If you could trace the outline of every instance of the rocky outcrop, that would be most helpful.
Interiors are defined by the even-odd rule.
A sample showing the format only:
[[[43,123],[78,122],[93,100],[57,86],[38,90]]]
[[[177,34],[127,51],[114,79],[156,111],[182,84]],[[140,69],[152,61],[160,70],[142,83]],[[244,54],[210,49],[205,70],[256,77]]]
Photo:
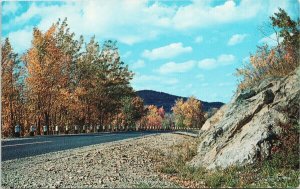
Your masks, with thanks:
[[[284,78],[271,78],[263,81],[258,85],[249,90],[235,95],[230,103],[222,107],[216,114],[206,121],[199,134],[202,139],[198,147],[198,153],[195,157],[189,164],[197,167],[202,166],[210,169],[218,167],[224,168],[233,165],[241,165],[253,162],[258,158],[267,158],[270,154],[270,149],[273,142],[280,133],[281,129],[278,125],[278,121],[284,122],[291,121],[297,122],[299,117],[300,85],[299,79],[300,73],[300,69],[297,69],[294,73]]]

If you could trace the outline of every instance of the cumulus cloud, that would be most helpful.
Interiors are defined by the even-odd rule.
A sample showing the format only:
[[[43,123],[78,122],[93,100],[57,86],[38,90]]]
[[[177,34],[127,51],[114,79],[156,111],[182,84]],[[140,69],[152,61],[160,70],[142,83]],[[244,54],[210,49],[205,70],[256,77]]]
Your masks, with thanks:
[[[194,62],[196,61],[188,61],[186,62],[181,63],[169,62],[167,63],[162,65],[158,70],[158,72],[162,74],[175,73],[183,73],[188,71],[193,68],[196,63]]]
[[[247,34],[236,34],[232,36],[229,40],[227,44],[230,46],[231,46],[241,43],[243,40],[244,42],[244,40],[247,36]]]
[[[204,69],[212,69],[216,67],[217,67],[217,60],[213,58],[208,58],[204,59],[200,61],[199,62],[198,64],[199,68]]]
[[[180,82],[179,81],[177,78],[174,78],[166,77],[155,75],[151,75],[141,74],[137,73],[134,77],[131,83],[136,86],[140,86],[147,85],[159,82],[160,84],[167,85],[174,85]]]
[[[124,58],[128,58],[132,53],[131,51],[128,51],[123,54],[120,55]]]
[[[135,62],[134,62],[132,66],[133,69],[136,69],[141,68],[145,66],[145,64],[144,60],[139,60]]]
[[[217,62],[221,63],[223,65],[227,65],[232,64],[235,59],[235,56],[231,54],[223,54],[219,56],[217,60]]]
[[[91,36],[95,34],[98,37],[109,39],[115,39],[123,43],[131,45],[146,40],[150,40],[154,38],[163,31],[159,28],[164,28],[170,25],[170,21],[168,21],[174,13],[175,9],[172,7],[168,7],[157,2],[153,2],[150,6],[147,0],[127,0],[121,1],[117,0],[103,1],[90,0],[92,1],[78,1],[64,2],[60,4],[40,4],[34,3],[30,4],[27,11],[11,20],[9,24],[21,25],[26,23],[31,19],[39,17],[40,21],[38,27],[44,30],[50,27],[52,23],[56,22],[59,18],[64,19],[66,16],[68,19],[68,23],[72,30],[77,34],[82,34],[85,36]]]
[[[196,0],[191,4],[184,6],[179,7],[173,19],[174,27],[180,30],[188,30],[196,28],[202,28],[217,25],[231,23],[238,21],[250,19],[260,16],[268,16],[278,11],[278,6],[286,10],[292,6],[297,6],[295,2],[284,1],[280,0],[268,0],[264,1],[258,0],[242,0],[238,3],[233,0],[228,0],[221,4],[213,6],[210,0]]]
[[[31,44],[32,34],[32,30],[30,27],[26,27],[26,28],[9,33],[9,35],[7,36],[9,39],[15,52],[20,53],[26,52],[24,51],[29,48]]]
[[[144,52],[142,54],[143,57],[153,60],[160,59],[166,59],[175,57],[181,54],[190,52],[192,51],[192,47],[189,46],[185,47],[184,47],[182,43],[173,43],[166,46],[161,47],[150,50],[144,50]]]
[[[229,0],[223,4],[215,6],[211,6],[210,1],[205,1],[199,2],[195,0],[193,4],[182,7],[179,8],[174,18],[175,27],[179,29],[189,29],[194,28],[205,27],[217,24],[228,23],[236,21],[250,18],[255,17],[258,12],[262,9],[262,3],[257,0],[254,2],[251,0],[243,0],[237,5],[233,0]]]
[[[43,30],[48,29],[52,23],[56,22],[59,18],[63,19],[67,17],[70,28],[77,34],[81,34],[87,38],[95,34],[98,39],[114,39],[126,44],[131,45],[148,40],[152,40],[162,35],[167,35],[175,30],[189,30],[234,22],[257,17],[257,13],[264,10],[264,13],[269,15],[275,11],[280,7],[287,9],[291,3],[287,1],[277,0],[272,0],[272,4],[268,1],[254,0],[242,0],[238,3],[232,0],[226,1],[217,5],[213,5],[208,1],[193,1],[184,5],[175,5],[169,6],[162,2],[145,0],[114,0],[104,1],[91,0],[87,1],[67,1],[51,3],[23,2],[28,4],[29,8],[23,13],[17,16],[11,17],[8,22],[1,26],[7,30],[10,28],[17,28],[21,30],[20,26],[28,26],[33,27],[31,20],[38,18],[39,22],[35,25]],[[4,2],[2,15],[13,14],[18,10],[20,2]],[[201,35],[194,42],[201,42]]]
[[[207,58],[202,60],[198,62],[198,67],[202,69],[213,69],[219,66],[223,66],[233,64],[235,60],[235,56],[231,54],[223,54],[221,55],[220,55],[216,58]]]

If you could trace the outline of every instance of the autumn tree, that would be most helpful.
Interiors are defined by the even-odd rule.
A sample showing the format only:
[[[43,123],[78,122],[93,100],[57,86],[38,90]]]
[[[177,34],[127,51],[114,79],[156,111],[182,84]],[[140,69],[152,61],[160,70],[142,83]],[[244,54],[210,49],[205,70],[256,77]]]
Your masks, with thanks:
[[[100,51],[99,44],[95,41],[95,37],[92,37],[89,42],[90,43],[85,44],[85,50],[82,54],[78,59],[77,68],[77,87],[76,92],[80,100],[80,111],[79,113],[80,117],[79,119],[82,125],[86,124],[88,125],[96,122],[96,120],[91,118],[99,116],[97,111],[96,113],[96,106],[97,100],[103,100],[98,98],[103,92],[98,83],[102,82],[102,79],[98,80],[96,73],[100,70],[97,66],[97,62],[99,62]]]
[[[286,61],[286,63],[292,64],[292,70],[296,68],[299,64],[299,56],[300,36],[300,21],[298,17],[297,21],[291,19],[291,17],[287,14],[285,10],[279,8],[279,12],[275,13],[274,16],[271,16],[270,19],[273,27],[280,31],[277,32],[278,37],[282,38],[283,39],[282,44],[284,51],[284,56],[285,56],[283,61]]]
[[[173,113],[174,117],[175,125],[176,128],[183,128],[185,127],[184,122],[184,112],[183,110],[184,102],[182,98],[179,99],[175,101],[175,105],[172,108]]]
[[[67,17],[63,21],[59,20],[55,25],[56,29],[55,30],[54,35],[56,46],[62,52],[61,63],[62,72],[66,75],[66,82],[62,83],[60,90],[60,95],[54,106],[54,111],[52,112],[53,122],[54,123],[59,126],[63,125],[66,121],[70,124],[77,124],[82,118],[82,105],[79,100],[79,95],[81,91],[78,87],[79,80],[78,77],[79,73],[78,60],[82,53],[81,51],[83,42],[83,37],[80,35],[79,40],[75,39],[75,33],[70,31],[67,22]]]
[[[163,108],[158,108],[154,105],[149,105],[147,108],[147,116],[146,114],[147,122],[147,129],[156,129],[154,130],[161,129],[162,127],[162,121],[164,116],[164,112]]]
[[[60,89],[65,85],[68,80],[68,76],[65,70],[63,62],[64,55],[61,49],[57,48],[56,41],[54,35],[56,28],[53,24],[50,29],[43,33],[38,29],[34,27],[33,35],[32,46],[27,52],[24,56],[24,61],[28,72],[28,76],[26,79],[27,92],[28,104],[32,113],[32,117],[33,121],[38,128],[38,134],[41,130],[41,125],[45,124],[48,128],[52,120],[50,120],[51,112],[53,109],[55,101],[56,102],[60,92]]]
[[[126,130],[136,128],[136,123],[141,119],[144,114],[144,105],[143,100],[139,97],[126,97],[122,99],[122,105],[121,112],[123,116],[124,120],[123,125],[124,125]]]
[[[243,68],[237,70],[236,75],[241,78],[238,90],[244,90],[258,83],[262,80],[269,77],[281,77],[285,76],[295,70],[299,65],[299,54],[300,32],[299,28],[300,24],[299,19],[296,21],[292,20],[283,9],[279,9],[279,12],[270,17],[271,25],[274,30],[276,37],[277,45],[273,47],[268,46],[267,44],[262,46],[258,46],[256,53],[250,55],[250,59],[249,63],[246,63]]]
[[[158,115],[163,118],[165,117],[165,111],[163,107],[160,107],[158,110]]]
[[[204,111],[203,111],[201,102],[194,97],[193,96],[189,98],[188,99],[184,104],[183,111],[185,116],[184,123],[188,128],[200,128],[202,125],[204,121]]]
[[[2,113],[1,115],[2,135],[6,136],[13,135],[14,131],[14,126],[17,124],[21,124],[21,114],[23,109],[22,104],[23,103],[22,96],[22,85],[20,75],[21,68],[19,64],[19,59],[16,53],[14,53],[11,45],[8,38],[6,38],[4,43],[1,47],[1,91]]]
[[[95,104],[100,115],[98,116],[100,124],[108,126],[112,121],[113,117],[119,113],[120,107],[122,107],[122,100],[124,97],[133,95],[133,90],[130,85],[130,81],[133,77],[133,73],[129,70],[127,64],[125,67],[124,62],[121,61],[117,46],[115,41],[104,41],[100,54],[99,61],[96,62],[96,73],[97,81],[95,89],[98,94],[96,99]]]
[[[182,98],[176,101],[174,107],[172,108],[175,119],[175,123],[177,127],[184,128],[182,127],[189,128],[200,128],[202,125],[204,121],[204,111],[203,111],[201,102],[194,97],[189,97],[185,103]]]
[[[162,129],[167,130],[171,129],[171,128],[173,121],[173,115],[169,113],[168,113],[166,114],[165,114],[163,119],[162,122]]]
[[[8,40],[8,38],[2,47],[2,77],[5,88],[2,87],[3,92],[2,97],[4,105],[2,109],[2,122],[5,126],[5,135],[13,131],[13,127],[17,122],[27,126],[35,124],[39,135],[43,126],[46,125],[51,132],[57,125],[60,131],[64,131],[64,126],[79,125],[93,126],[98,125],[111,128],[116,117],[121,120],[127,119],[123,124],[132,125],[132,123],[140,118],[143,111],[143,103],[141,99],[136,97],[130,84],[133,74],[121,60],[116,42],[108,40],[101,47],[93,36],[88,43],[84,43],[82,35],[77,41],[74,33],[70,32],[66,19],[53,24],[45,33],[36,28],[33,29],[33,37],[31,46],[22,57],[25,66],[17,67],[18,60],[13,52]],[[125,105],[121,99],[131,98],[130,104],[132,109],[128,112],[124,112]],[[18,76],[22,73],[22,77]]]

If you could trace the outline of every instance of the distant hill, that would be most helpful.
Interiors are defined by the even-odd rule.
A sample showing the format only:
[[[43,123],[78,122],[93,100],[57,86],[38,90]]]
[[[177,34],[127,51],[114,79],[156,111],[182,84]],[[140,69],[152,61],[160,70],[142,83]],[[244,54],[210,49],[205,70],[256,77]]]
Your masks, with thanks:
[[[144,101],[145,105],[155,105],[158,107],[159,107],[163,106],[166,112],[171,112],[171,109],[177,99],[183,98],[185,102],[186,99],[187,101],[187,98],[169,94],[167,93],[154,91],[152,90],[139,90],[141,91],[137,91],[138,96],[142,98]],[[209,102],[201,101],[203,106],[204,110],[207,111],[212,108],[219,108],[225,103],[219,102]]]

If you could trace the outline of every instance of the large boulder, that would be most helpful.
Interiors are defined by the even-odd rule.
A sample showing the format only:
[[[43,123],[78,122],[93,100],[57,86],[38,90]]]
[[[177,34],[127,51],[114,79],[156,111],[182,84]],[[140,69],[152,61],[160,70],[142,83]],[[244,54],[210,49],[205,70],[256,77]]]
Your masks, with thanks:
[[[293,112],[299,115],[300,89],[300,84],[299,80],[300,72],[298,68],[295,72],[284,78],[270,78],[263,81],[258,85],[247,91],[235,95],[230,103],[220,109],[216,114],[206,121],[200,132],[201,142],[198,147],[198,153],[188,165],[197,167],[201,166],[210,169],[218,167],[225,168],[231,165],[242,165],[256,161],[258,155],[262,158],[267,158],[270,154],[270,145],[268,142],[271,136],[276,136],[280,134],[281,128],[277,125],[278,121],[283,122],[291,121],[292,117],[288,116],[286,112]]]

